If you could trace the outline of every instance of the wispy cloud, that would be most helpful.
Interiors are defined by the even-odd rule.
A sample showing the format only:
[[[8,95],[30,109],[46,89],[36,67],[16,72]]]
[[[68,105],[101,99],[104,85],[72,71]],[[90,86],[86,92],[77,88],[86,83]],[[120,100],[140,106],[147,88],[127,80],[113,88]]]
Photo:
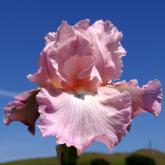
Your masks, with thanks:
[[[0,89],[0,97],[12,97],[16,95],[17,93],[13,91],[3,90],[5,89]]]

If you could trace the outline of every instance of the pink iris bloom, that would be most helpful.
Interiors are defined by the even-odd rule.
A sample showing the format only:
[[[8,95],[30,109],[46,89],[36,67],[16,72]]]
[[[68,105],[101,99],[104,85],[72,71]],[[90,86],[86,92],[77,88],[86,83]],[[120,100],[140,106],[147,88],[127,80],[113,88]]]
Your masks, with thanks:
[[[111,22],[102,20],[96,21],[93,25],[89,26],[89,20],[83,20],[72,26],[63,21],[57,32],[50,33],[45,37],[46,41],[46,45],[41,54],[39,62],[39,70],[33,75],[28,75],[28,79],[38,84],[40,88],[35,91],[31,91],[16,97],[16,100],[5,107],[5,111],[6,115],[5,120],[7,124],[14,120],[18,120],[29,126],[31,132],[34,132],[34,123],[38,117],[37,112],[40,114],[38,125],[43,136],[55,136],[58,144],[64,144],[76,147],[79,156],[92,142],[99,141],[107,145],[108,148],[111,149],[120,142],[121,138],[126,134],[133,118],[143,112],[149,112],[156,116],[160,114],[162,96],[161,85],[158,80],[151,81],[140,89],[136,80],[132,80],[128,82],[123,81],[115,83],[113,80],[118,80],[122,71],[122,57],[127,53],[121,44],[122,34]]]

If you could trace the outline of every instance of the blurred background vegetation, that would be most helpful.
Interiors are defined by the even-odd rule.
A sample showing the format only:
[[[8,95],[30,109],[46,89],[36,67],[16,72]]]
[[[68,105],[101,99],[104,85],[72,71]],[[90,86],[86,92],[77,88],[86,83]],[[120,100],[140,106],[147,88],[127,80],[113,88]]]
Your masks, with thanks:
[[[91,153],[86,153],[79,157],[77,164],[78,165],[165,165],[165,153],[161,152],[157,150],[149,149],[143,149],[132,153],[117,153],[111,154]],[[58,165],[58,161],[57,158],[53,158],[49,157],[51,158],[44,158],[27,160],[23,160],[12,162],[5,163],[1,163],[1,165]]]

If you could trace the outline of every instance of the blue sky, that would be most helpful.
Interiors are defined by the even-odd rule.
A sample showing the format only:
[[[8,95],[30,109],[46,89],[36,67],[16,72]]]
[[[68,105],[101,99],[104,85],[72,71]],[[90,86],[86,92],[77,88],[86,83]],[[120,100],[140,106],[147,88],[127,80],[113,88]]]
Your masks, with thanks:
[[[31,136],[26,130],[25,126],[19,123],[14,123],[7,127],[3,125],[3,106],[8,102],[12,100],[12,95],[19,92],[36,87],[25,78],[28,73],[34,73],[38,66],[38,60],[40,52],[44,45],[44,36],[50,31],[54,31],[58,27],[62,20],[67,20],[70,24],[74,24],[81,19],[89,18],[93,22],[99,19],[110,20],[123,32],[124,38],[122,43],[127,51],[127,56],[123,58],[124,65],[123,74],[121,78],[127,80],[137,78],[140,84],[145,84],[149,80],[157,79],[161,80],[163,86],[165,86],[165,49],[165,9],[165,2],[158,0],[140,0],[136,1],[128,0],[90,0],[92,1],[84,0],[80,1],[76,0],[28,0],[0,0],[0,76],[1,74],[0,88],[0,162],[19,159],[34,157],[50,156],[55,155],[55,141],[53,137],[47,138],[42,138],[38,129],[35,137]],[[149,114],[145,114],[138,117],[133,121],[132,128],[128,134],[122,141],[112,152],[125,151],[133,151],[142,148],[148,147],[148,142],[151,141],[154,148],[165,151],[165,131],[164,127],[165,123],[165,112],[163,106],[161,116],[156,118]],[[99,142],[89,147],[88,151],[108,152],[107,148]]]

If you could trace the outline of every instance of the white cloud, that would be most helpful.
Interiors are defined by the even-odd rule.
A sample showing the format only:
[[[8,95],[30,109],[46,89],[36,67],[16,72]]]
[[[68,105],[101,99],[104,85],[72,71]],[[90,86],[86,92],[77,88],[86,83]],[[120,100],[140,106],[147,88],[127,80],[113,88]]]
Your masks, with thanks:
[[[18,93],[15,92],[6,90],[0,89],[0,97],[13,97]]]

